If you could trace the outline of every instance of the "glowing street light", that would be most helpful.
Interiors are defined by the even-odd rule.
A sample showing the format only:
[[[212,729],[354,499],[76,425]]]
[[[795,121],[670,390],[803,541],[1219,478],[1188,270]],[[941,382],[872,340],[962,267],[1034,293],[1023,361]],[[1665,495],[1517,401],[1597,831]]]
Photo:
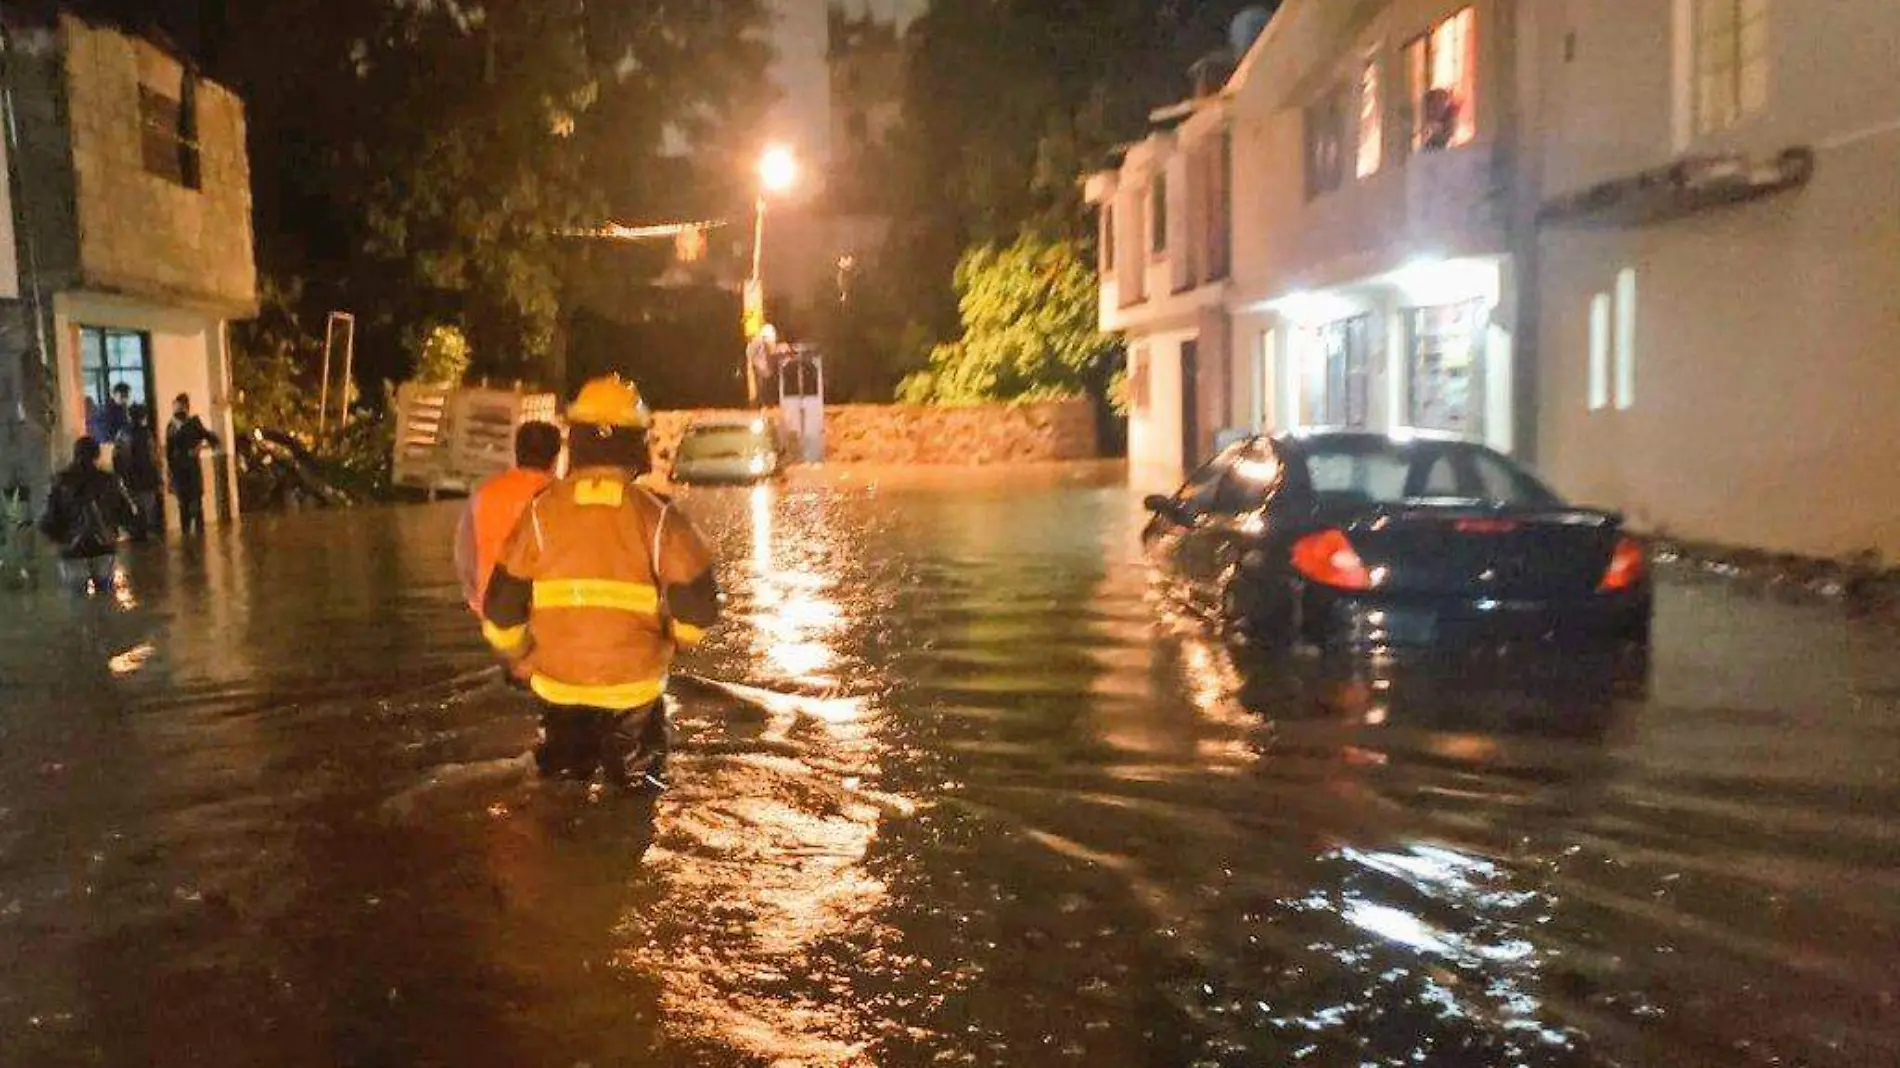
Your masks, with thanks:
[[[781,144],[775,144],[767,147],[759,162],[758,169],[762,192],[769,194],[783,194],[789,191],[797,181],[798,164],[795,156],[789,147]]]
[[[767,329],[764,319],[764,299],[762,275],[764,235],[769,196],[788,193],[797,182],[799,168],[797,158],[790,148],[782,144],[773,144],[766,147],[758,162],[759,191],[756,198],[754,243],[751,274],[745,292],[745,313],[748,353],[745,359],[748,400],[755,407],[759,404],[758,377],[751,351],[753,341]]]

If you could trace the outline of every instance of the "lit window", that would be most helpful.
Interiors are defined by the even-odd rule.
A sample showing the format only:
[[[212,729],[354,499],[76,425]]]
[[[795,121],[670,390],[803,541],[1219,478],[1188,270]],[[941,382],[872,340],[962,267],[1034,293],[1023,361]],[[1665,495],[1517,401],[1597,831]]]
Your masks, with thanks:
[[[1383,97],[1379,65],[1376,61],[1366,63],[1362,72],[1360,84],[1356,176],[1365,178],[1377,173],[1382,163],[1382,121]]]
[[[1415,111],[1413,145],[1416,151],[1436,151],[1463,145],[1476,138],[1476,54],[1475,13],[1468,7],[1439,24],[1407,46],[1406,54],[1409,79],[1409,103]]]
[[[1635,380],[1637,301],[1637,272],[1632,268],[1625,268],[1617,274],[1615,291],[1615,405],[1618,410],[1628,410],[1633,406]]]
[[[1768,56],[1768,0],[1696,0],[1694,27],[1696,132],[1705,135],[1725,130],[1766,109],[1769,85]]]
[[[1309,199],[1338,189],[1343,182],[1345,170],[1344,151],[1345,122],[1344,93],[1342,89],[1335,88],[1307,108],[1305,117],[1307,190]]]
[[[1599,293],[1593,297],[1590,306],[1588,343],[1589,347],[1589,375],[1588,408],[1592,411],[1602,410],[1609,404],[1609,364],[1611,321],[1611,299],[1608,293]]]
[[[1149,224],[1150,228],[1150,252],[1157,257],[1166,252],[1168,245],[1168,216],[1166,175],[1159,172],[1155,177],[1150,192]]]

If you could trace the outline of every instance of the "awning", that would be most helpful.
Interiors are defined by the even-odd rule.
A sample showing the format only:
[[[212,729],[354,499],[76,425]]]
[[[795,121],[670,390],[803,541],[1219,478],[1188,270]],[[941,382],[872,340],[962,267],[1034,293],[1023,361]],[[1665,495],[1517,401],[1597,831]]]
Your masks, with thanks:
[[[1769,160],[1758,160],[1739,154],[1695,157],[1631,176],[1615,179],[1547,201],[1540,210],[1539,221],[1547,225],[1606,229],[1644,227],[1674,220],[1715,208],[1747,202],[1799,188],[1809,183],[1815,168],[1815,152],[1809,147],[1791,147]]]

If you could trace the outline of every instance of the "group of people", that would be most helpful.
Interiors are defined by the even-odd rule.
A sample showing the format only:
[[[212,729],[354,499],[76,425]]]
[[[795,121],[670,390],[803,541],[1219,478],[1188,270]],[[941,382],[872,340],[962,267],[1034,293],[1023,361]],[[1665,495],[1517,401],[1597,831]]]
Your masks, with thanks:
[[[58,545],[64,577],[73,585],[94,592],[109,587],[116,579],[118,547],[125,536],[141,542],[161,533],[164,523],[160,503],[161,478],[148,408],[131,402],[130,388],[122,382],[114,387],[107,403],[89,411],[88,433],[74,441],[71,464],[56,475],[38,522],[39,531]],[[204,447],[220,448],[221,442],[191,410],[189,395],[178,395],[165,436],[166,471],[184,532],[203,531],[205,483],[197,455]],[[104,467],[104,444],[113,445],[112,468]]]
[[[719,616],[721,604],[712,555],[693,525],[668,498],[640,482],[651,471],[650,416],[634,385],[615,376],[588,382],[568,409],[567,474],[555,475],[563,445],[560,431],[548,423],[527,423],[516,432],[516,467],[477,486],[459,531],[456,555],[467,601],[512,679],[532,693],[540,707],[542,736],[534,757],[542,776],[589,781],[598,773],[623,790],[652,793],[664,789],[666,752],[665,691],[675,651],[698,644]]]

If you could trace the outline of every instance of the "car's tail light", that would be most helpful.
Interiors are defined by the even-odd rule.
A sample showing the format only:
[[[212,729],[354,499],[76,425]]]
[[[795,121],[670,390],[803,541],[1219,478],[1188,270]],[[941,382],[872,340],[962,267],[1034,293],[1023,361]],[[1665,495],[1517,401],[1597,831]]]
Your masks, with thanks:
[[[1343,531],[1328,529],[1302,538],[1293,545],[1291,556],[1292,564],[1296,571],[1307,579],[1324,585],[1347,590],[1369,590],[1374,584],[1372,573],[1368,570]]]
[[[1604,593],[1616,592],[1629,589],[1639,584],[1647,574],[1647,558],[1643,546],[1633,538],[1625,536],[1618,539],[1609,564],[1598,586],[1598,591]]]

